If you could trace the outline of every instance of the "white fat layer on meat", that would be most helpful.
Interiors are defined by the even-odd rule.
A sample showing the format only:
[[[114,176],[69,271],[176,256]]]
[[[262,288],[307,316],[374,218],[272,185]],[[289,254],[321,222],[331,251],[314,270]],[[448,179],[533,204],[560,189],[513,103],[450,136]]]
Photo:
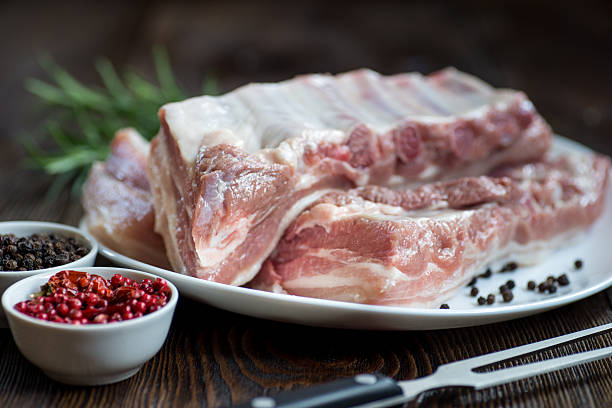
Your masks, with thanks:
[[[457,116],[468,118],[480,117],[492,108],[502,108],[518,94],[514,91],[502,90],[493,92],[490,87],[472,76],[450,69],[444,73],[450,81],[466,85],[475,92],[454,93],[447,92],[429,78],[413,74],[401,77],[404,83],[408,81],[410,89],[402,90],[392,82],[400,77],[384,77],[370,71],[355,71],[335,77],[328,75],[310,75],[278,83],[250,84],[222,96],[202,96],[163,106],[165,117],[170,131],[175,138],[186,163],[193,163],[200,146],[212,146],[222,143],[232,144],[251,154],[266,148],[277,148],[283,141],[293,138],[305,138],[315,145],[323,141],[345,141],[355,125],[364,124],[375,132],[383,134],[406,120],[414,120],[423,123],[443,123],[456,120]],[[437,109],[424,109],[421,100],[430,101]],[[365,85],[370,92],[362,92]]]
[[[165,143],[159,143],[155,154],[152,153],[149,158],[149,162],[156,161],[156,166],[148,165],[148,177],[151,184],[155,207],[155,232],[159,233],[163,238],[169,260],[175,272],[182,273],[187,273],[186,267],[180,255],[177,237],[182,231],[183,226],[179,225],[177,219],[178,203],[173,195],[173,183],[170,170],[171,166],[169,162],[170,158]]]
[[[454,218],[460,218],[468,216],[472,213],[472,210],[463,210],[431,208],[407,211],[400,207],[363,200],[358,204],[351,204],[339,206],[334,204],[324,203],[318,204],[309,210],[308,214],[302,215],[302,219],[298,221],[298,226],[295,230],[296,235],[303,230],[317,226],[323,227],[329,234],[329,227],[332,222],[336,222],[345,219],[357,217],[367,219],[374,221],[385,221],[401,223],[409,222],[413,223],[437,221],[440,222]]]
[[[340,91],[347,99],[358,100],[363,99],[362,105],[374,112],[386,121],[396,121],[402,117],[402,111],[405,115],[405,110],[393,103],[394,97],[387,94],[386,90],[380,86],[382,83],[380,74],[370,70],[363,69],[356,72],[352,75],[339,75],[337,78],[337,84]]]
[[[575,230],[545,241],[533,241],[526,245],[522,245],[512,242],[502,247],[493,245],[489,251],[473,251],[465,257],[478,260],[469,266],[455,270],[441,285],[432,285],[423,291],[407,296],[401,289],[396,292],[393,290],[404,284],[408,284],[412,281],[423,279],[424,276],[433,276],[446,273],[435,263],[427,263],[420,275],[408,276],[392,265],[383,265],[375,259],[371,262],[363,261],[352,263],[350,258],[346,259],[346,251],[335,249],[312,248],[306,256],[330,260],[337,263],[338,267],[327,270],[323,273],[301,272],[294,278],[283,281],[280,286],[290,293],[305,290],[311,293],[320,288],[328,299],[361,303],[376,303],[382,299],[384,304],[400,306],[421,307],[434,307],[448,299],[458,288],[463,286],[488,266],[498,267],[512,260],[523,266],[532,265],[538,263],[555,249],[565,245],[570,245],[581,231]],[[372,300],[363,295],[370,292],[376,296]],[[344,288],[344,291],[336,291],[337,288]],[[275,289],[280,291],[278,282]],[[375,288],[369,288],[374,282]],[[394,292],[397,297],[390,297]],[[331,297],[326,295],[333,293]]]
[[[345,292],[339,294],[339,297],[333,297],[334,300],[340,300],[361,303],[367,302],[369,299],[364,296],[372,282],[381,282],[383,286],[375,289],[376,294],[383,293],[389,290],[399,282],[403,282],[412,280],[396,268],[391,266],[389,267],[376,263],[363,262],[359,263],[345,264],[325,274],[318,274],[300,275],[294,279],[288,280],[283,282],[283,288],[290,292],[294,289],[304,290],[317,289],[327,290],[340,287],[350,288]]]
[[[261,156],[272,159],[274,162],[288,165],[295,169],[299,167],[302,163],[304,154],[310,151],[316,151],[318,148],[318,143],[322,140],[332,143],[340,143],[344,140],[345,136],[344,132],[328,129],[304,129],[300,137],[283,140],[276,148],[264,149],[257,153]]]
[[[420,117],[435,114],[435,112],[429,107],[422,104],[412,96],[410,92],[407,92],[393,82],[398,78],[397,77],[391,77],[379,82],[380,89],[388,95],[391,99],[386,103],[391,103],[399,108],[399,112],[411,112],[413,117],[414,116]],[[414,76],[419,76],[419,74],[402,74],[401,77],[405,78],[410,82]]]
[[[197,237],[194,237],[196,251],[198,258],[200,267],[211,267],[220,263],[229,256],[241,244],[246,240],[249,231],[253,223],[253,216],[244,216],[238,218],[232,223],[222,223],[223,227],[214,234],[212,234],[211,240],[205,241],[201,240],[197,241]]]
[[[285,214],[282,219],[279,226],[276,230],[274,237],[270,241],[264,252],[267,254],[271,253],[278,243],[282,235],[291,222],[307,207],[315,201],[332,190],[330,189],[323,189],[310,194],[297,201]],[[252,279],[260,269],[265,260],[265,256],[259,261],[237,274],[234,278],[230,285],[240,286],[246,283]],[[220,248],[219,252],[214,254],[217,258],[218,262],[221,262],[225,259],[232,256],[232,252],[224,248]],[[246,235],[241,235],[235,239],[241,242],[232,242],[231,245],[234,249],[246,240]]]
[[[437,174],[439,173],[439,167],[433,164],[431,164],[426,167],[418,176],[419,179],[427,180],[433,177]]]
[[[429,262],[420,275],[408,276],[393,265],[384,265],[376,261],[369,262],[365,261],[354,262],[346,258],[346,252],[341,250],[333,250],[318,248],[310,251],[307,255],[336,262],[338,266],[322,273],[308,273],[298,274],[295,278],[283,280],[282,287],[289,292],[298,291],[310,291],[320,289],[325,293],[335,293],[332,297],[324,296],[331,299],[361,303],[370,303],[379,299],[391,300],[386,297],[397,289],[400,295],[397,300],[405,303],[416,296],[425,297],[440,296],[439,287],[435,287],[407,298],[401,289],[402,285],[410,285],[410,282],[420,280],[425,276],[445,273],[437,264]],[[460,285],[464,284],[467,278],[461,279],[466,271],[454,271],[452,277],[448,282],[453,282],[459,278]],[[345,288],[343,292],[337,292],[335,288]],[[372,300],[364,294],[369,294],[373,295]],[[450,283],[450,288],[456,287],[455,283]]]
[[[592,160],[589,160],[590,154],[583,154],[576,152],[569,154],[567,148],[560,144],[554,144],[552,148],[547,154],[549,160],[555,160],[562,159],[570,162],[569,167],[573,169],[571,183],[583,192],[580,196],[580,205],[585,206],[597,200],[598,196],[596,185],[599,181],[593,178]],[[544,174],[539,174],[537,165],[533,164],[522,165],[521,178],[522,178],[521,187],[526,188],[532,180],[539,180],[545,177],[551,181],[563,176],[559,170],[549,170]],[[563,192],[562,186],[557,184],[552,186],[554,188],[553,193],[554,200],[561,199]]]

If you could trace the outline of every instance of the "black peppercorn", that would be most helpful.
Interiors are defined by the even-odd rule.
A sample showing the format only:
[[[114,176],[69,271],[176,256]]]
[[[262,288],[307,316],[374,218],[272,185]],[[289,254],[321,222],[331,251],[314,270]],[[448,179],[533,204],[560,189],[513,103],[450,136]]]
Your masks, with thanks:
[[[576,270],[581,269],[583,266],[583,261],[579,259],[578,259],[574,262],[574,266]]]
[[[58,254],[57,254],[55,258],[55,262],[59,265],[65,264],[69,262],[70,262],[70,258],[67,252],[62,252]]]
[[[484,297],[480,296],[477,300],[478,304],[480,305],[484,305],[486,303],[486,299]]]
[[[80,246],[82,247],[78,247],[75,251],[76,254],[82,257],[82,256],[86,255],[89,251],[87,248]]]
[[[479,292],[478,288],[476,287],[472,287],[471,292],[470,290],[470,295],[473,297],[477,296]]]
[[[515,262],[507,262],[500,270],[500,272],[508,272],[516,270],[518,268],[518,264]]]
[[[11,245],[13,243],[15,236],[12,234],[7,234],[2,236],[2,245],[5,246]]]
[[[487,300],[487,304],[491,305],[492,304],[495,302],[495,295],[493,294],[489,294],[487,297],[486,302]]]
[[[55,261],[55,257],[53,256],[49,256],[44,259],[44,263],[45,267],[52,267],[56,265]]]
[[[31,243],[27,240],[23,239],[20,239],[17,244],[17,248],[18,250],[21,254],[25,254],[31,251],[32,247]]]
[[[527,286],[528,290],[534,290],[536,287],[536,282],[532,280],[530,280],[529,282],[528,280]]]
[[[17,238],[14,234],[0,234],[0,266],[2,270],[33,270],[62,265],[78,259],[90,252],[85,246],[80,244],[74,237],[66,238],[56,234],[34,234],[28,237],[21,237]]]
[[[548,288],[549,293],[551,293],[551,294],[556,292],[557,291],[557,287],[554,285],[550,285]]]
[[[558,282],[560,286],[566,286],[570,284],[569,279],[567,275],[566,274],[562,274],[557,278],[557,282]]]
[[[545,292],[548,288],[548,285],[544,282],[543,282],[538,285],[538,291],[541,293]]]
[[[512,280],[508,280],[506,284],[506,286],[510,289],[514,289],[515,287],[515,282]]]
[[[506,291],[502,293],[502,295],[504,302],[508,302],[512,301],[513,297],[513,293],[510,291]]]
[[[22,265],[27,270],[34,270],[35,268],[35,264],[33,260],[29,258],[24,258]]]
[[[447,304],[442,304],[440,307],[440,309],[450,309],[449,305]]]

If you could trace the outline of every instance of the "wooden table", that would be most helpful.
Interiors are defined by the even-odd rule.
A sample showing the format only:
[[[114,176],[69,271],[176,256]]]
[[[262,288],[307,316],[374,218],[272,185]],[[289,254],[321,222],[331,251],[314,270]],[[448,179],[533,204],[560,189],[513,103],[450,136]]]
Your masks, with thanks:
[[[90,65],[96,55],[108,55],[117,65],[132,65],[146,74],[149,70],[151,44],[167,44],[179,78],[195,94],[203,72],[216,71],[225,90],[252,80],[278,80],[303,72],[344,70],[365,65],[388,73],[418,69],[427,72],[449,64],[474,73],[496,85],[524,89],[556,130],[606,153],[612,154],[612,93],[609,6],[604,2],[570,10],[535,2],[499,7],[476,1],[459,7],[441,4],[339,3],[327,8],[324,3],[270,3],[265,7],[246,2],[229,5],[172,5],[154,2],[117,3],[102,5],[57,2],[33,5],[6,3],[0,5],[0,30],[6,30],[0,47],[4,60],[0,67],[4,103],[0,123],[0,220],[27,219],[57,221],[75,225],[83,214],[78,200],[66,193],[52,203],[42,200],[50,179],[18,165],[24,154],[19,141],[22,132],[34,129],[41,116],[21,87],[24,77],[42,75],[33,60],[38,51],[48,51],[85,82],[96,79]],[[53,382],[23,358],[6,329],[0,331],[0,407],[13,406],[201,406],[216,407],[242,402],[258,394],[299,387],[365,372],[378,372],[403,380],[430,374],[440,364],[548,338],[612,321],[612,296],[605,292],[554,311],[514,321],[464,329],[415,332],[371,332],[310,328],[244,317],[181,298],[168,339],[162,349],[136,376],[117,384],[99,387],[70,387]],[[612,363],[610,359],[482,391],[454,390],[424,394],[421,406],[528,406],[575,407],[612,405]],[[612,344],[610,333],[548,354],[559,355]]]

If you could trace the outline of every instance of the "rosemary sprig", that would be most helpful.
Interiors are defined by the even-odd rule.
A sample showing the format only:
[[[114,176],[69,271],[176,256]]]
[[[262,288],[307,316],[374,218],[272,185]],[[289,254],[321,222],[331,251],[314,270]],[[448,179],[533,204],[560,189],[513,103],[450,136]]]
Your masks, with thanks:
[[[95,65],[104,87],[87,87],[47,57],[41,60],[41,64],[53,81],[47,82],[33,78],[26,80],[26,89],[52,108],[50,116],[43,122],[43,139],[30,138],[23,143],[29,155],[28,164],[56,177],[48,192],[48,197],[55,197],[71,183],[73,194],[79,195],[82,185],[93,162],[105,159],[109,152],[109,144],[116,130],[128,126],[134,127],[149,141],[156,133],[159,127],[157,112],[160,106],[166,103],[185,99],[187,95],[175,80],[166,51],[162,48],[157,47],[152,50],[158,85],[154,84],[133,71],[127,71],[121,77],[108,59],[100,59]],[[208,75],[203,83],[203,91],[207,94],[217,94],[217,88],[215,78]]]

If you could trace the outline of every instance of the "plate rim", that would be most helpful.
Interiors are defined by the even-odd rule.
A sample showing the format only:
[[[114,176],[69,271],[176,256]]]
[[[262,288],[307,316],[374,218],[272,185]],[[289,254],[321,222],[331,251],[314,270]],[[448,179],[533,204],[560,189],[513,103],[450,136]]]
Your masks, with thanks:
[[[235,286],[209,281],[157,267],[129,257],[107,247],[99,242],[99,253],[109,260],[121,265],[143,270],[154,274],[158,272],[199,284],[237,293],[272,300],[277,300],[309,306],[331,307],[354,312],[372,312],[399,315],[409,317],[415,315],[422,317],[452,316],[457,317],[498,316],[503,316],[530,312],[545,311],[581,300],[612,286],[612,275],[605,280],[576,292],[518,305],[489,306],[481,309],[435,309],[408,307],[361,304],[327,299],[322,299],[286,294],[270,292],[239,286]],[[84,217],[78,227],[88,231]],[[187,294],[183,294],[185,297],[200,301]]]

